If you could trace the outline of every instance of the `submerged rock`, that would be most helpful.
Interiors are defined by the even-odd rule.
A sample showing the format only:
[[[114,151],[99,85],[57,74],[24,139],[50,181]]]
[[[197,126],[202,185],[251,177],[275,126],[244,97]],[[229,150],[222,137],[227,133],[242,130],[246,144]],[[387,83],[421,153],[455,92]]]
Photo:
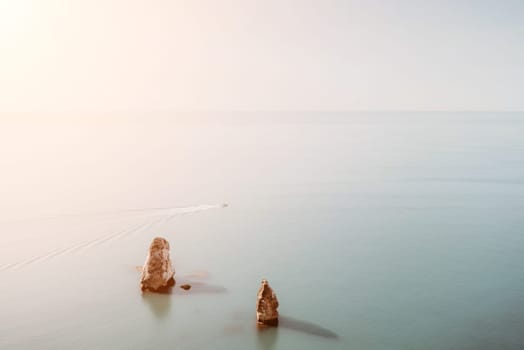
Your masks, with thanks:
[[[165,292],[175,285],[175,281],[174,276],[175,272],[171,263],[169,250],[170,248],[169,242],[163,238],[155,237],[150,246],[147,258],[142,270],[141,281],[141,291]]]
[[[278,326],[278,317],[279,315],[277,310],[279,305],[278,299],[272,289],[269,285],[268,281],[264,279],[261,283],[261,287],[259,289],[257,297],[256,313],[257,317],[257,321],[259,325],[274,326]]]
[[[191,285],[189,284],[184,284],[179,287],[182,289],[187,290],[191,289]]]

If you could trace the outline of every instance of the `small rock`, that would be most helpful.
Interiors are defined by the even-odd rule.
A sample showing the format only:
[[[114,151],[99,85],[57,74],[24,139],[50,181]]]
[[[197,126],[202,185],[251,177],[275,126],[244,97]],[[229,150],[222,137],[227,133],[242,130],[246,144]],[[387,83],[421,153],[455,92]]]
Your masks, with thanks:
[[[181,288],[187,291],[187,290],[191,289],[191,285],[187,284],[184,284],[179,287]]]
[[[257,317],[257,321],[259,325],[271,326],[275,327],[278,326],[278,317],[279,315],[277,310],[279,305],[278,299],[272,289],[269,285],[268,281],[264,279],[261,283],[261,287],[259,289],[257,297],[256,313]]]

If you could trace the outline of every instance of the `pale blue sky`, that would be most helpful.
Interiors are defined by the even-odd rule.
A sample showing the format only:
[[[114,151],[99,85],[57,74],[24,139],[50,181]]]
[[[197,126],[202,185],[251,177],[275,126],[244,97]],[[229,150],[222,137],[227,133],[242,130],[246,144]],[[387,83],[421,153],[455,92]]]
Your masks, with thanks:
[[[313,1],[191,0],[157,1],[115,0],[86,1],[74,0],[0,0],[0,114],[20,112],[55,113],[74,111],[85,113],[102,113],[114,111],[189,110],[524,110],[524,1],[429,1],[387,0],[361,1],[321,0]]]

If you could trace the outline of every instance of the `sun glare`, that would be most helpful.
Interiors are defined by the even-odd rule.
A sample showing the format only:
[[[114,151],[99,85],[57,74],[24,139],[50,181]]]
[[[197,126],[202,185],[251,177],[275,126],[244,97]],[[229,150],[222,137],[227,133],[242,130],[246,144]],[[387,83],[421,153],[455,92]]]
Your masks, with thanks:
[[[16,41],[19,35],[27,30],[30,24],[30,20],[33,10],[33,0],[0,0],[0,39],[2,43]]]

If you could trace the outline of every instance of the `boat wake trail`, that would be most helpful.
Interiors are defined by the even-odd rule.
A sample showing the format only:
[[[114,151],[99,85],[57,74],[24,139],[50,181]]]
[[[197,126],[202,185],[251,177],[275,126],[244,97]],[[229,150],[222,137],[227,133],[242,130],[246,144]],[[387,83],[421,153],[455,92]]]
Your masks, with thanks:
[[[167,223],[177,216],[196,213],[213,209],[223,208],[228,205],[223,204],[218,204],[214,205],[203,205],[188,207],[150,208],[126,210],[112,212],[114,215],[135,213],[137,217],[144,216],[145,222],[143,220],[138,224],[130,226],[116,232],[112,231],[107,234],[91,239],[80,242],[66,247],[55,249],[49,252],[32,257],[28,259],[0,266],[0,271],[12,270],[17,270],[39,262],[44,262],[61,256],[66,254],[77,253],[108,243],[113,242],[140,232],[145,231],[155,226]],[[104,213],[103,215],[109,215],[108,213]],[[96,215],[102,215],[98,213]]]

